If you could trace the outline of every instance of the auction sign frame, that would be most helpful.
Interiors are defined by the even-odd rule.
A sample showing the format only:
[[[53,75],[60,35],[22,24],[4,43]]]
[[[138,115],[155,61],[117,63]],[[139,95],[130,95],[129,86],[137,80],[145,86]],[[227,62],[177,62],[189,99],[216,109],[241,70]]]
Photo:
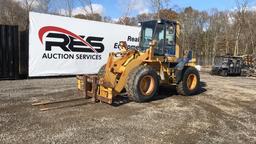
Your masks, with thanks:
[[[127,26],[115,24],[79,19],[53,15],[30,12],[29,17],[30,22],[29,37],[29,77],[52,76],[68,75],[89,74],[93,74],[97,73],[101,66],[106,64],[109,53],[115,51],[119,51],[118,47],[119,41],[127,41],[128,48],[138,47],[140,28],[138,27]]]

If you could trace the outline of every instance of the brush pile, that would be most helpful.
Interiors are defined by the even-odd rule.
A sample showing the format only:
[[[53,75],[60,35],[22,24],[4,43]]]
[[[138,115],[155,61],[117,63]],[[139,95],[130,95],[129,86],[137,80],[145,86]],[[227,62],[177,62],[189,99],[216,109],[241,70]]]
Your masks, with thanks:
[[[244,67],[242,71],[242,75],[250,77],[256,77],[256,55],[246,55],[242,57],[244,58],[243,59]]]

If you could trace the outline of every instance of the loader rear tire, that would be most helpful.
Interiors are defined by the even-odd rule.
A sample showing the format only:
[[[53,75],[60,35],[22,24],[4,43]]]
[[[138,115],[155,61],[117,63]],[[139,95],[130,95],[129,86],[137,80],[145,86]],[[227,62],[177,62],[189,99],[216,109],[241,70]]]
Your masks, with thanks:
[[[200,84],[200,78],[199,73],[196,68],[192,67],[189,67],[184,71],[182,80],[177,84],[176,89],[178,93],[179,94],[185,96],[190,96],[196,94],[198,92]]]
[[[158,76],[154,69],[149,66],[139,66],[139,67],[135,69],[132,73],[129,74],[128,79],[126,85],[126,90],[129,97],[131,99],[137,102],[145,102],[150,100],[155,96],[157,95],[159,87],[159,81]]]

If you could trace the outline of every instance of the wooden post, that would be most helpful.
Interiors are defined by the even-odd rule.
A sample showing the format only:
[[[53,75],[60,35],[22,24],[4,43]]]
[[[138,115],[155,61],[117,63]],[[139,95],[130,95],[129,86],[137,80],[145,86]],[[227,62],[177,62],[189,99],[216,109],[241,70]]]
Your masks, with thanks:
[[[87,75],[84,75],[83,78],[84,90],[84,94],[85,98],[88,98],[87,91]]]

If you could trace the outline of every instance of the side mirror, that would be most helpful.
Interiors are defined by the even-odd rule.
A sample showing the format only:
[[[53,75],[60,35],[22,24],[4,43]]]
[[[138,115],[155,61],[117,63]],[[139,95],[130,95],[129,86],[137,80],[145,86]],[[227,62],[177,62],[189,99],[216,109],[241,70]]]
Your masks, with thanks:
[[[193,55],[192,50],[189,50],[188,55],[187,59],[188,58],[190,61],[192,59]]]
[[[188,58],[190,61],[193,57],[193,53],[192,50],[185,50],[184,53],[184,58]]]

